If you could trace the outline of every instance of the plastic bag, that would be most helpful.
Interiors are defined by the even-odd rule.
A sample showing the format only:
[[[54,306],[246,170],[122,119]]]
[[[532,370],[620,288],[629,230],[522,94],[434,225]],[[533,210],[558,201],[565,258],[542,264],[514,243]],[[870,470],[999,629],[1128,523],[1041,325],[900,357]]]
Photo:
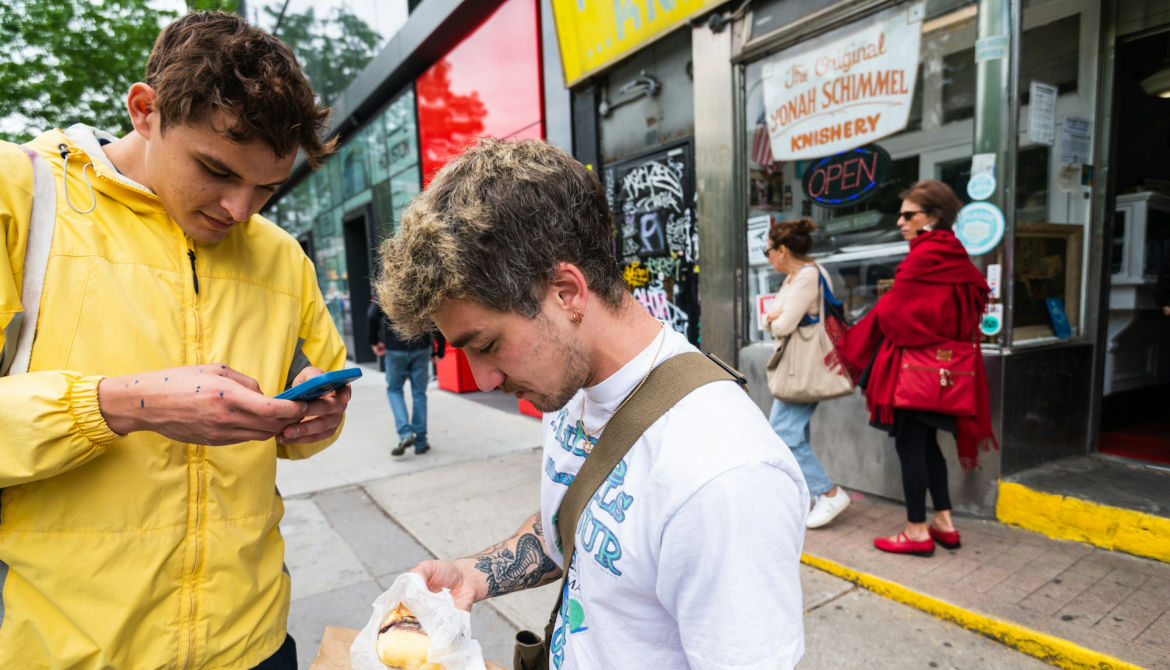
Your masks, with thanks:
[[[388,590],[379,596],[372,605],[373,612],[368,622],[355,638],[350,650],[350,662],[353,670],[386,670],[386,666],[379,659],[375,651],[378,630],[389,612],[402,603],[412,612],[432,640],[427,661],[441,665],[446,670],[485,670],[481,646],[470,634],[470,613],[456,608],[447,588],[437,594],[429,591],[421,577],[413,573],[404,573],[397,578]]]

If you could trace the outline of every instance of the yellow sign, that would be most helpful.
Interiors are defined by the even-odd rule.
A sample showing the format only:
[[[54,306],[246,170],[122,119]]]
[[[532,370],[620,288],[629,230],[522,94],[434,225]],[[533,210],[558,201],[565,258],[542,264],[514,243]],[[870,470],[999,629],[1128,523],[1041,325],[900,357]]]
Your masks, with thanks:
[[[727,0],[552,0],[566,85],[571,86],[603,68],[612,64],[627,54],[665,35],[693,16],[721,4]]]

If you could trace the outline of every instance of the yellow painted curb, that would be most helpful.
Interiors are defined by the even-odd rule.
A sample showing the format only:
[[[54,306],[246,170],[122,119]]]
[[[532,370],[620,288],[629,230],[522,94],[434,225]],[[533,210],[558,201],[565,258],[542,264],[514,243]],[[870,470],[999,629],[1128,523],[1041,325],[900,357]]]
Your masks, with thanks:
[[[877,594],[910,606],[1001,642],[1021,652],[1067,670],[1142,670],[1138,666],[1059,638],[1010,622],[973,612],[936,598],[913,591],[902,585],[869,574],[858,572],[829,560],[802,553],[801,561],[810,566],[851,582]]]
[[[999,485],[996,514],[999,521],[1043,534],[1051,538],[1080,541],[1108,549],[1121,551],[1170,563],[1170,519],[1119,508],[1102,505],[1076,498],[1040,492],[1014,482],[1001,481]]]

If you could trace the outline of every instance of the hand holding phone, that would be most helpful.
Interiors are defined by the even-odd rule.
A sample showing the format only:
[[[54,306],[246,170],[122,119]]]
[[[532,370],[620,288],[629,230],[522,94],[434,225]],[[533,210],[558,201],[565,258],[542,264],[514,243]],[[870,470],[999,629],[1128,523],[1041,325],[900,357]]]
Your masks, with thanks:
[[[275,396],[279,399],[306,401],[315,399],[329,392],[348,384],[362,376],[362,370],[357,367],[323,373],[294,386]]]

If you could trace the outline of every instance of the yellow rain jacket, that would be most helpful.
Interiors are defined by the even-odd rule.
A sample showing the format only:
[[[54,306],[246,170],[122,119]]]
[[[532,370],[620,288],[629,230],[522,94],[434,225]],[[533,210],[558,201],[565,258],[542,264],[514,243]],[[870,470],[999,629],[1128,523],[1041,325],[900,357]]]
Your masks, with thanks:
[[[333,439],[309,445],[282,445],[273,440],[218,447],[179,443],[149,431],[118,436],[106,427],[97,403],[97,383],[104,377],[200,363],[223,363],[257,380],[264,394],[278,394],[305,364],[328,370],[342,368],[346,354],[318,287],[314,267],[293,237],[257,215],[211,246],[193,242],[168,215],[155,194],[119,175],[102,153],[91,129],[76,126],[43,135],[32,144],[50,163],[57,182],[57,219],[28,374],[0,377],[0,669],[53,669],[251,668],[275,652],[285,639],[290,587],[279,529],[284,507],[275,486],[276,457],[303,459],[325,448]],[[18,146],[0,142],[0,329],[20,310],[22,271],[32,195],[32,166]],[[69,200],[82,212],[96,199],[96,209],[82,215],[66,204],[59,144],[69,148],[67,184]]]

